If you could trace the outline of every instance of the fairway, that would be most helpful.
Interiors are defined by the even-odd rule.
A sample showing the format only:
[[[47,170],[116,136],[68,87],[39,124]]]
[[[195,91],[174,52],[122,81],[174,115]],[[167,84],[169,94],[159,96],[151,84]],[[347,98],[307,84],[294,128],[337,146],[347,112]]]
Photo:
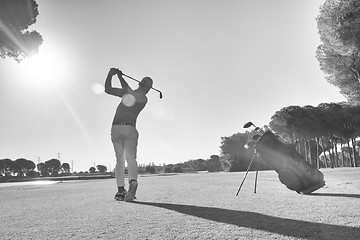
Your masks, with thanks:
[[[360,190],[360,168],[344,168],[342,169],[321,169],[325,176],[326,186],[311,195],[300,195],[288,189],[280,183],[274,171],[259,172],[257,193],[253,194],[255,173],[250,171],[238,197],[234,196],[245,173],[205,173],[162,176],[144,176],[139,178],[138,201],[133,203],[119,202],[114,201],[115,179],[74,181],[51,184],[14,184],[0,185],[0,200],[1,204],[0,219],[0,239],[357,239],[360,235],[360,210],[359,206]]]

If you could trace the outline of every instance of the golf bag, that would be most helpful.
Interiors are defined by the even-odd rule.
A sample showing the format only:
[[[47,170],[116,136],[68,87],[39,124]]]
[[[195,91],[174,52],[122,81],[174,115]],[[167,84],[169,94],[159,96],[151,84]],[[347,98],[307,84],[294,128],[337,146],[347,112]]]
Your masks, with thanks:
[[[262,159],[270,165],[278,174],[279,179],[288,189],[296,191],[298,193],[308,194],[324,186],[325,183],[323,174],[316,168],[305,161],[304,157],[297,152],[293,145],[283,143],[270,131],[266,131],[257,143],[255,147],[257,151],[261,155]]]

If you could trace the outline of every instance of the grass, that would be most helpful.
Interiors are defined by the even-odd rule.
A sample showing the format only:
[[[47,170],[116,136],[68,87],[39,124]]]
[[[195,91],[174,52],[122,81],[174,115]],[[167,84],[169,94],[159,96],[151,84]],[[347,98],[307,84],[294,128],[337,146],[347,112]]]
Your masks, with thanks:
[[[257,194],[253,194],[255,173],[250,172],[238,196],[234,196],[245,173],[216,173],[182,174],[166,176],[139,177],[138,201],[134,203],[118,202],[112,200],[116,190],[115,179],[78,181],[72,181],[46,185],[29,184],[0,186],[0,239],[360,239],[360,211],[359,207],[360,189],[360,168],[343,168],[341,169],[322,169],[327,185],[311,195],[301,195],[289,190],[280,183],[274,171],[259,172]]]

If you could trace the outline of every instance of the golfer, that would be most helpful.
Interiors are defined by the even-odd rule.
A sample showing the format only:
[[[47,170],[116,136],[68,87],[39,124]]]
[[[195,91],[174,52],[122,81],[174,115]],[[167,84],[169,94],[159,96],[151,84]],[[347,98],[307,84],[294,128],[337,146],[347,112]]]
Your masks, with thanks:
[[[138,167],[136,159],[138,140],[139,134],[136,128],[137,117],[148,101],[146,95],[152,87],[153,82],[151,78],[147,77],[143,78],[137,89],[132,90],[122,76],[123,75],[121,71],[115,68],[111,68],[107,76],[105,83],[105,93],[122,98],[121,101],[117,108],[112,124],[111,133],[111,139],[114,147],[117,163],[115,173],[118,190],[115,196],[115,200],[130,202],[134,200],[138,184],[137,180],[138,172]],[[126,192],[124,179],[125,177],[125,160],[127,161],[128,169],[129,190]],[[121,84],[121,88],[116,88],[112,87],[112,76],[117,75]]]

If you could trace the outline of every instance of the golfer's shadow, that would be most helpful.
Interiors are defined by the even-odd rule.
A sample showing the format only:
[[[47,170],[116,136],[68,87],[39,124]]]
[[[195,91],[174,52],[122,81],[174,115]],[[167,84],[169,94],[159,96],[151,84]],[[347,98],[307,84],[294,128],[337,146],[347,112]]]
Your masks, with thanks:
[[[359,239],[360,233],[360,228],[356,227],[351,227],[320,223],[290,219],[272,216],[254,212],[244,211],[240,211],[210,207],[205,207],[189,205],[172,204],[168,203],[140,202],[133,202],[137,204],[158,207],[184,214],[217,222],[264,231],[297,238],[306,239]]]

